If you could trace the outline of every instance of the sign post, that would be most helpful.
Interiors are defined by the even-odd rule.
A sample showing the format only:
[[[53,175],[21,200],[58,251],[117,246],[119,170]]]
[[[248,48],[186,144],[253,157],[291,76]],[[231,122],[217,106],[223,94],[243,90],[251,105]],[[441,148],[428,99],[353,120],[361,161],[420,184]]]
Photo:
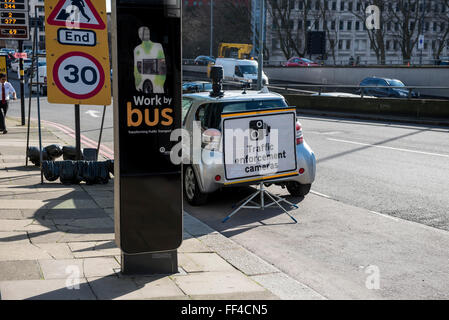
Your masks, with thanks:
[[[19,52],[22,53],[23,49],[23,40],[29,39],[29,23],[28,0],[2,0],[0,3],[0,39],[19,40]],[[21,110],[21,124],[25,126],[25,111],[24,88],[23,54],[19,58],[19,68],[20,88]]]
[[[181,127],[181,9],[180,0],[114,0],[112,4],[112,34],[116,37],[113,39],[114,101],[115,192],[114,201],[116,242],[122,251],[122,273],[177,273],[177,249],[182,241],[182,197],[181,166],[173,164],[170,159],[170,152],[176,143],[170,140],[171,133]]]

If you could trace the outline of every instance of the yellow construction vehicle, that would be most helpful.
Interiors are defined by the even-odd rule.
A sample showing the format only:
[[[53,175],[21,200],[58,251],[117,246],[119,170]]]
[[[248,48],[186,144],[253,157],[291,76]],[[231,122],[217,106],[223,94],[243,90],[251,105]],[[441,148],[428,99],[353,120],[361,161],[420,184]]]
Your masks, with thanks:
[[[228,58],[247,59],[251,59],[250,54],[252,50],[253,46],[251,44],[229,43],[220,43],[218,47],[218,57],[221,58]]]

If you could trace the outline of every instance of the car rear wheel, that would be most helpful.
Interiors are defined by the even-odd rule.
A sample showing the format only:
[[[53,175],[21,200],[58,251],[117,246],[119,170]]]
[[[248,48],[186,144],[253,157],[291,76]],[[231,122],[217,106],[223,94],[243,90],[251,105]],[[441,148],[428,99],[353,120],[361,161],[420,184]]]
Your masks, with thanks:
[[[197,179],[192,166],[186,166],[184,172],[184,195],[186,199],[191,205],[198,206],[206,203],[207,199],[207,195],[200,190]]]
[[[308,194],[311,188],[311,184],[301,184],[298,182],[294,181],[291,181],[286,184],[287,189],[292,196],[297,197],[302,197]]]

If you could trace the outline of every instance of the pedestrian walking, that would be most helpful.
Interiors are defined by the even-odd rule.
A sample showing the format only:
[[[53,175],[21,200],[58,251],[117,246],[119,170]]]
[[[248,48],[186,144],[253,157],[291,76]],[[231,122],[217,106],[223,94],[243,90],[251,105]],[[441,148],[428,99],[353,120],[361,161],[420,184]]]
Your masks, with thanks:
[[[6,123],[6,114],[8,109],[8,105],[11,93],[12,95],[13,93],[13,100],[17,99],[16,92],[12,85],[8,82],[6,80],[6,74],[2,73],[0,73],[0,80],[1,88],[0,99],[1,97],[0,104],[0,131],[4,133],[2,134],[7,134]]]

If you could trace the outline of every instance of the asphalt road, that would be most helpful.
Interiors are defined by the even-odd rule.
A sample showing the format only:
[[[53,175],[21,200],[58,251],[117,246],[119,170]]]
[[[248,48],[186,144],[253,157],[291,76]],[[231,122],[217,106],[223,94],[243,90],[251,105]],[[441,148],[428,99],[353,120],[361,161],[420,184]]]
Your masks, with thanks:
[[[310,117],[301,116],[305,138],[315,152],[317,159],[317,177],[312,189],[344,203],[443,229],[449,231],[449,142],[448,144],[449,128],[413,125],[403,125],[395,123]]]

